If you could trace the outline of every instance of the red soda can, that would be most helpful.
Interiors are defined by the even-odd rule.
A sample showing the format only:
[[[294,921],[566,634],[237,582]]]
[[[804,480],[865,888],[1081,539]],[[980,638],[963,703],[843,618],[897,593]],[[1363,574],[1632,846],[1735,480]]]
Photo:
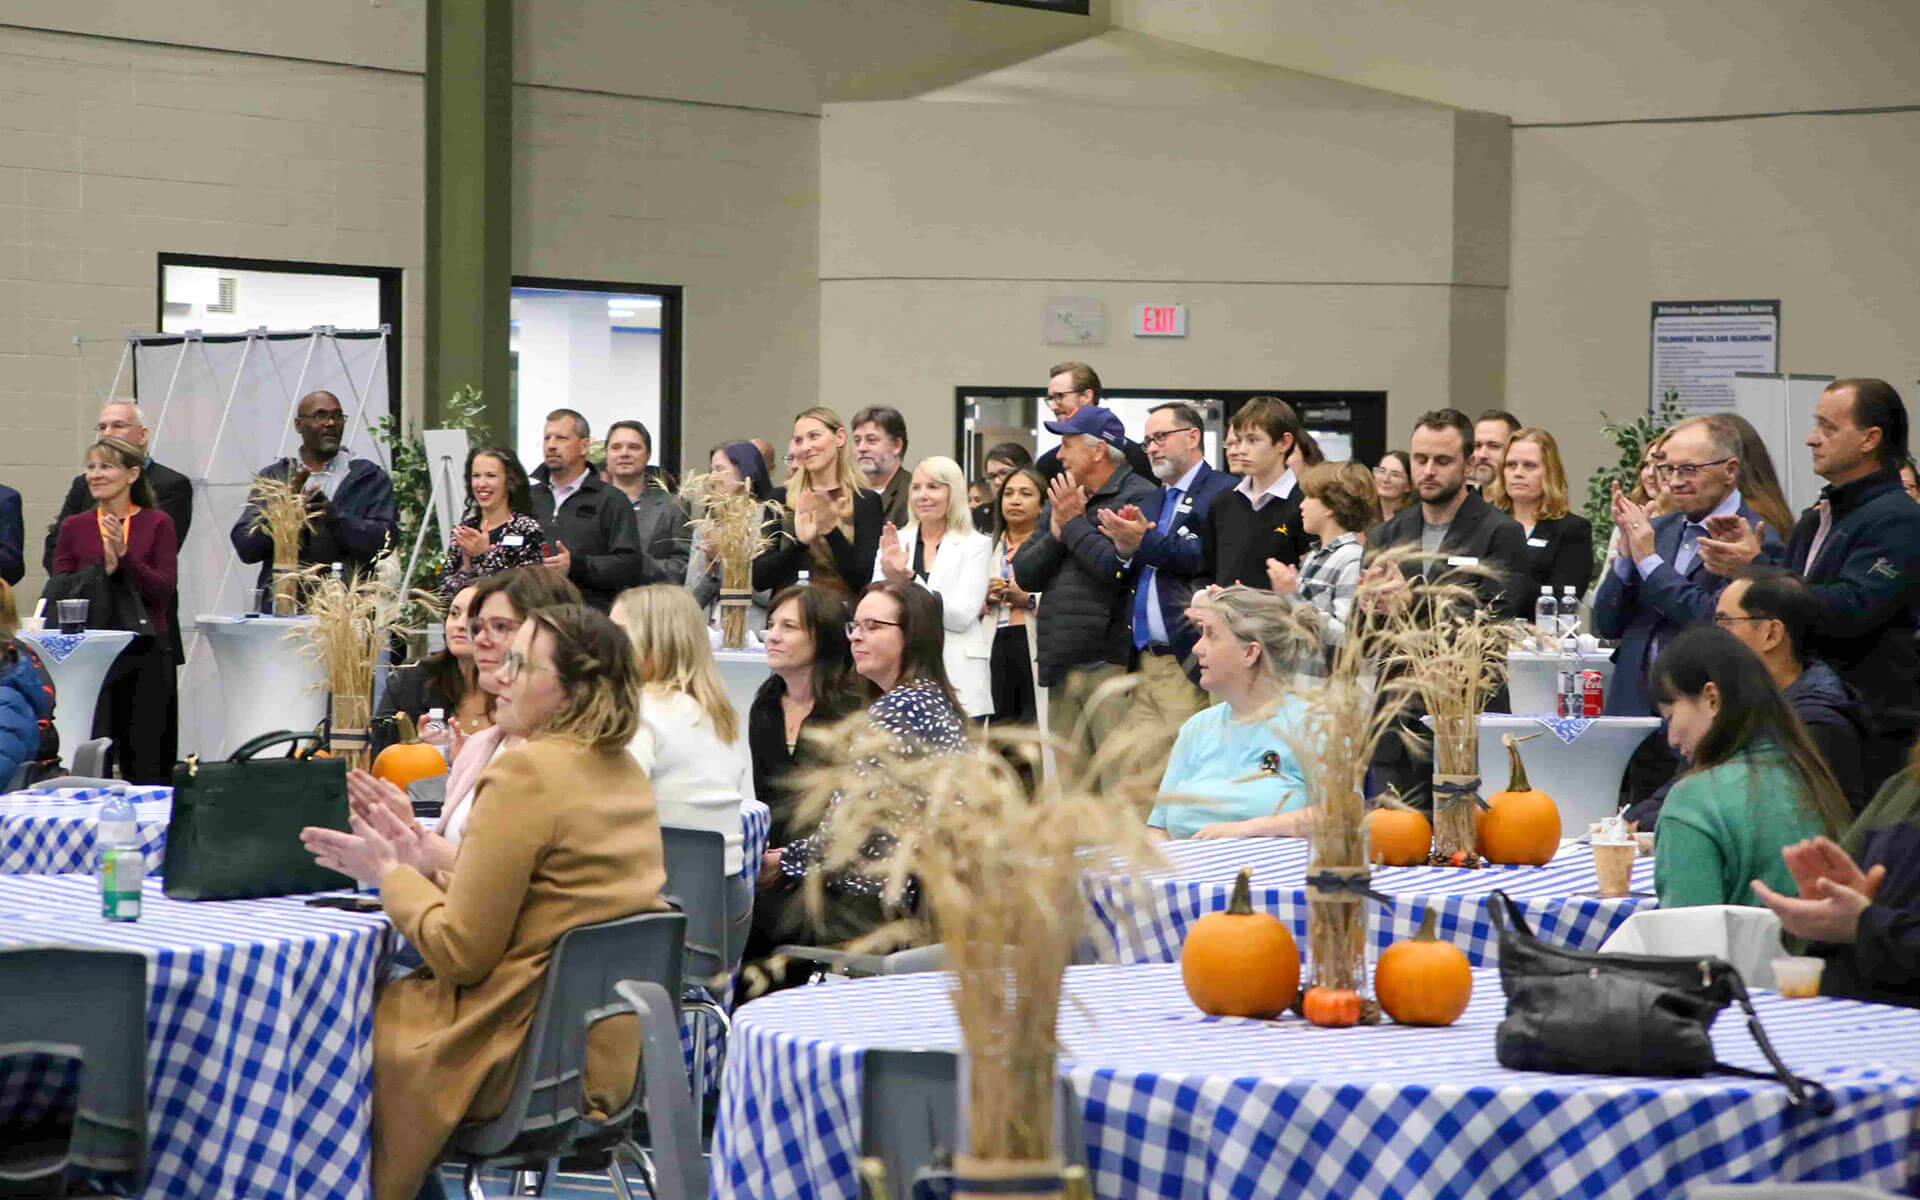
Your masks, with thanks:
[[[1588,718],[1598,718],[1602,713],[1604,698],[1604,684],[1601,672],[1593,669],[1580,672],[1583,702],[1583,715]]]

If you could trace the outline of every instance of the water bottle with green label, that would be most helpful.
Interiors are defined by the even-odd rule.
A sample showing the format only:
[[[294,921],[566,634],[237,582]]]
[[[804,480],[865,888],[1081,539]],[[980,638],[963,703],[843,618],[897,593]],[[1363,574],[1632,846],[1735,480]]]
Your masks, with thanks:
[[[135,812],[124,784],[114,784],[99,812],[96,839],[98,861],[97,872],[100,885],[103,917],[111,921],[136,921],[140,918],[145,861],[140,841]]]

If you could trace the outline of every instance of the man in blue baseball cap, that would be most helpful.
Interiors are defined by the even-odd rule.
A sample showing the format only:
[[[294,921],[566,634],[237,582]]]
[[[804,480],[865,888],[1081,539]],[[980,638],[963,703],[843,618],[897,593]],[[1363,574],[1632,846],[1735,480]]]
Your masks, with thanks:
[[[1089,403],[1045,427],[1062,438],[1058,456],[1064,470],[1050,485],[1049,506],[1038,530],[1021,547],[1012,561],[1013,573],[1019,588],[1042,595],[1036,625],[1039,678],[1048,689],[1048,726],[1057,737],[1070,738],[1091,693],[1103,683],[1126,672],[1133,651],[1132,616],[1137,567],[1123,561],[1111,538],[1101,529],[1098,515],[1134,505],[1151,519],[1157,519],[1161,496],[1150,475],[1137,474],[1127,463],[1125,433],[1118,415]],[[1089,715],[1081,749],[1089,749],[1122,722],[1126,705],[1114,702]]]

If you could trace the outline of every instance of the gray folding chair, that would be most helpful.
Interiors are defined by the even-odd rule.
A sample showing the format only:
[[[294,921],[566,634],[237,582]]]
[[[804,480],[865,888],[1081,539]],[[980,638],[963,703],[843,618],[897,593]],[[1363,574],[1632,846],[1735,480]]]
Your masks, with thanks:
[[[684,969],[688,989],[682,1000],[684,1009],[719,1025],[723,1047],[730,1036],[731,1024],[726,998],[744,952],[746,926],[750,924],[753,893],[750,883],[725,872],[725,836],[718,831],[661,826],[667,880],[664,894],[675,901],[688,917]],[[696,1112],[704,1127],[706,1097],[698,1082],[706,1078],[706,1038],[696,1040],[693,1078],[696,1088]]]
[[[107,777],[109,769],[109,763],[113,742],[111,738],[101,737],[86,741],[74,749],[72,756],[72,775],[88,777]]]
[[[38,1053],[81,1062],[78,1096],[69,1137],[62,1146],[18,1136],[0,1126],[0,1194],[13,1194],[26,1187],[62,1189],[69,1182],[97,1173],[121,1178],[136,1191],[144,1184],[147,1161],[146,1067],[147,959],[137,952],[61,946],[27,946],[0,949],[0,1025],[14,1054]]]
[[[622,1200],[632,1200],[620,1160],[624,1157],[640,1170],[649,1194],[657,1200],[679,1200],[706,1195],[706,1176],[679,1040],[679,1013],[686,918],[679,912],[648,913],[573,929],[556,942],[509,1101],[499,1117],[457,1127],[443,1157],[464,1165],[468,1197],[480,1198],[479,1175],[484,1167],[538,1173],[542,1194],[560,1159],[582,1161],[606,1172]],[[585,1092],[586,1045],[589,1028],[600,1019],[631,1012],[640,1016],[642,1039],[640,1067],[629,1101],[600,1121],[588,1116]],[[632,1141],[632,1118],[645,1111],[652,1153]]]

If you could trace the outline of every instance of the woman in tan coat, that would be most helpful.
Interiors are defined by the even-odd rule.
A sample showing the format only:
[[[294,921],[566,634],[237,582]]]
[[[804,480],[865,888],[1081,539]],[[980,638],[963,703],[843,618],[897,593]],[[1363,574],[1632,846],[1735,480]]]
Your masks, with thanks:
[[[528,1033],[554,940],[571,928],[659,908],[665,876],[659,826],[647,777],[626,751],[637,727],[638,674],[631,642],[606,616],[583,606],[568,605],[531,612],[498,671],[508,689],[500,720],[529,741],[495,758],[477,784],[471,818],[452,871],[432,872],[417,829],[379,806],[358,806],[351,834],[311,828],[302,835],[319,862],[358,879],[378,879],[386,913],[426,962],[425,970],[387,984],[377,1002],[374,1031],[374,1183],[377,1200],[440,1194],[429,1173],[456,1124],[502,1111]],[[627,1099],[638,1063],[638,1021],[626,1015],[596,1025],[588,1040],[588,1100],[604,1113]]]

